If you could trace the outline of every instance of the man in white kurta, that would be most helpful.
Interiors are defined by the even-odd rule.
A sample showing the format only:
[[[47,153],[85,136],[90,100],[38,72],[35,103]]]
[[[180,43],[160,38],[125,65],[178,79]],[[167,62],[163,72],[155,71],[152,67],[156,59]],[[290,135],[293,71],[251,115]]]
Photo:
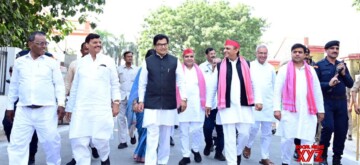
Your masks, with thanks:
[[[271,130],[272,128],[272,124],[275,119],[273,115],[273,93],[276,75],[274,67],[265,60],[267,60],[268,48],[264,45],[259,45],[256,49],[256,59],[251,62],[251,67],[250,69],[253,82],[257,84],[258,89],[261,93],[261,96],[263,104],[263,109],[260,111],[254,111],[255,122],[252,126],[250,130],[250,134],[248,142],[243,152],[243,156],[249,158],[251,154],[251,148],[253,144],[259,129],[261,126],[261,155],[262,159],[259,161],[267,165],[272,163],[269,158],[269,148],[271,141],[272,134]]]
[[[243,65],[248,65],[245,59],[238,59],[244,57],[238,56],[240,45],[236,41],[230,40],[226,40],[224,52],[226,58],[225,58],[223,62],[227,66],[225,74],[229,75],[229,69],[232,77],[226,76],[226,81],[230,80],[232,82],[226,82],[226,85],[232,84],[226,92],[228,97],[226,97],[226,107],[224,108],[219,107],[219,101],[218,104],[218,112],[216,118],[216,123],[223,125],[224,138],[225,144],[225,155],[228,165],[239,165],[241,161],[241,154],[247,142],[251,125],[255,122],[253,114],[252,103],[247,100],[250,95],[246,95],[248,91],[241,87],[241,83],[249,82],[248,86],[252,91],[256,89],[251,82],[252,81],[250,76],[246,77],[242,72],[246,72],[243,67],[247,67],[247,74],[250,75],[249,66],[240,66]],[[206,115],[210,114],[211,104],[216,93],[220,95],[218,88],[222,79],[220,75],[218,79],[218,74],[214,74],[213,81],[208,82],[206,109]],[[260,97],[255,90],[251,96],[255,97],[255,100],[258,110],[261,110],[261,104],[257,97]],[[218,68],[221,76],[222,68],[221,63]],[[243,77],[241,81],[239,74]],[[236,131],[238,132],[238,136],[236,135]],[[246,86],[244,83],[242,87]]]
[[[291,50],[293,60],[280,68],[276,80],[274,94],[274,116],[280,121],[277,133],[281,136],[282,164],[291,164],[292,149],[294,138],[297,138],[301,140],[301,145],[312,145],[314,142],[315,132],[318,120],[321,121],[324,116],[323,98],[319,81],[315,71],[313,67],[309,67],[311,72],[312,80],[313,95],[315,99],[317,114],[311,114],[309,111],[307,97],[307,90],[308,88],[305,67],[306,63],[304,61],[305,56],[304,53],[306,47],[301,44],[294,44]],[[284,108],[283,102],[284,102],[282,94],[285,84],[288,68],[290,62],[294,63],[295,73],[295,80],[296,86],[292,89],[296,92],[295,107],[296,111],[292,112]],[[311,161],[306,163],[312,163],[313,159]]]
[[[76,164],[83,165],[88,165],[92,162],[88,148],[90,141],[91,141],[99,153],[102,165],[106,165],[110,164],[109,156],[110,152],[109,139],[111,138],[114,126],[113,117],[117,115],[119,111],[120,89],[118,77],[114,60],[110,57],[99,53],[101,50],[101,41],[99,35],[90,33],[85,40],[89,49],[89,55],[79,59],[75,75],[70,94],[70,97],[67,109],[67,116],[71,116],[69,135]]]
[[[204,92],[205,95],[205,81],[202,72],[199,68],[195,63],[195,57],[194,53],[192,49],[188,48],[183,51],[184,67],[183,65],[184,76],[185,74],[184,81],[187,83],[186,94],[188,97],[188,103],[187,110],[179,114],[179,124],[181,145],[181,149],[183,158],[180,160],[179,165],[185,165],[190,163],[190,157],[191,151],[194,155],[195,162],[199,163],[202,159],[199,150],[202,140],[202,130],[204,122],[205,116],[205,107],[201,107],[201,99],[200,92]],[[200,87],[202,84],[204,88],[204,91],[200,91]],[[190,145],[190,140],[191,142],[191,148]]]
[[[122,149],[127,147],[127,138],[129,134],[131,138],[131,143],[134,144],[136,143],[136,139],[134,134],[135,128],[135,123],[134,123],[132,118],[127,118],[126,113],[126,109],[128,100],[130,93],[131,88],[139,68],[131,63],[133,63],[133,54],[131,51],[127,51],[123,53],[123,57],[125,62],[125,64],[118,67],[118,72],[120,84],[121,99],[120,110],[118,117],[117,115],[118,124],[119,142],[118,149]],[[129,130],[128,125],[131,125]]]
[[[170,137],[171,129],[173,126],[178,124],[178,116],[176,106],[176,86],[179,87],[181,98],[181,111],[185,111],[187,104],[187,99],[185,89],[184,75],[182,66],[179,60],[175,57],[169,54],[168,53],[168,48],[169,38],[165,35],[159,34],[154,37],[153,44],[155,48],[156,54],[147,58],[142,67],[139,80],[139,109],[140,113],[143,109],[144,111],[143,127],[147,128],[147,140],[146,144],[145,165],[167,164],[169,159],[170,151]]]
[[[46,40],[46,34],[42,32],[33,32],[28,39],[28,44],[30,49],[29,53],[15,60],[14,66],[9,88],[6,116],[7,120],[13,122],[12,130],[8,147],[9,165],[27,165],[29,160],[29,144],[33,136],[35,129],[37,134],[39,141],[43,146],[46,156],[46,164],[51,165],[61,165],[60,146],[61,148],[60,136],[57,130],[58,119],[62,119],[64,111],[65,93],[65,88],[63,78],[60,70],[60,66],[54,59],[44,55],[48,44]],[[14,119],[14,104],[18,99],[16,114]],[[2,164],[8,164],[3,161]]]

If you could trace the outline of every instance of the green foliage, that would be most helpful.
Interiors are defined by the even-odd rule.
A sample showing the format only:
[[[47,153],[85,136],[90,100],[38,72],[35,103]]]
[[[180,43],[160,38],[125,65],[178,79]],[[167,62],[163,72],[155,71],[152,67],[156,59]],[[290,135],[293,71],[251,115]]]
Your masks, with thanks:
[[[360,0],[353,0],[353,4],[352,4],[359,12],[360,10]]]
[[[213,3],[210,3],[203,0],[188,0],[180,6],[174,9],[164,6],[153,12],[145,19],[145,21],[139,42],[139,47],[140,53],[143,57],[147,50],[153,47],[152,40],[155,35],[161,33],[166,34],[170,38],[169,48],[170,52],[175,55],[180,56],[183,50],[189,47],[193,48],[196,53],[196,61],[199,63],[205,60],[204,56],[206,47],[212,47],[216,50],[219,57],[222,57],[222,49],[226,39],[238,40],[241,45],[241,54],[250,60],[254,59],[255,49],[263,32],[267,25],[264,19],[251,16],[251,8],[242,4],[232,6],[227,2],[221,0]]]
[[[122,53],[126,51],[130,51],[134,52],[134,56],[136,54],[137,50],[137,46],[132,42],[127,42],[123,34],[116,36],[113,34],[106,31],[98,30],[96,30],[95,33],[99,34],[101,37],[102,45],[103,49],[103,53],[112,57],[120,64],[122,56]]]
[[[57,42],[58,42],[74,30],[74,26],[66,18],[77,16],[80,24],[86,22],[89,13],[102,13],[103,11],[102,7],[105,3],[105,0],[0,0],[0,37],[0,46],[11,46],[23,48],[26,47],[27,36],[28,37],[32,31],[42,31],[48,34],[48,38]],[[93,22],[91,26],[97,26]]]

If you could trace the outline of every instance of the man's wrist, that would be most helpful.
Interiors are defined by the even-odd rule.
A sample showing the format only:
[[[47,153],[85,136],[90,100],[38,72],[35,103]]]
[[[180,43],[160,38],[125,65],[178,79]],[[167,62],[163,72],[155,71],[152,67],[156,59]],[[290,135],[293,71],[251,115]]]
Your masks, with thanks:
[[[187,98],[183,98],[182,101],[187,102]]]
[[[114,100],[113,103],[119,105],[120,103],[120,101],[118,100]]]

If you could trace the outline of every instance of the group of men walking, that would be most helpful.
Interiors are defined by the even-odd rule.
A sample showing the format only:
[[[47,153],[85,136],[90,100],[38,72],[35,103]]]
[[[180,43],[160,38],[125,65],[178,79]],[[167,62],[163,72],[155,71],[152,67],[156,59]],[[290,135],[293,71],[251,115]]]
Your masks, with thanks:
[[[61,161],[60,152],[60,137],[57,131],[57,121],[65,116],[70,122],[69,135],[73,157],[72,164],[89,165],[91,161],[90,146],[100,159],[102,165],[110,165],[110,146],[109,142],[114,130],[114,117],[118,117],[120,140],[119,149],[127,147],[127,135],[130,131],[131,144],[136,144],[135,127],[138,128],[138,146],[134,154],[134,159],[147,165],[168,164],[170,153],[170,139],[175,125],[179,126],[182,157],[178,164],[185,165],[191,162],[191,152],[194,156],[194,161],[198,163],[202,161],[201,152],[202,141],[206,141],[203,151],[204,156],[209,156],[214,144],[212,136],[214,127],[217,135],[214,159],[226,161],[228,165],[240,165],[242,157],[250,158],[254,140],[259,129],[261,129],[261,159],[259,163],[265,165],[275,164],[270,160],[269,148],[271,141],[271,128],[275,118],[279,121],[278,133],[281,137],[282,165],[291,164],[291,147],[295,138],[300,139],[302,145],[314,145],[317,123],[321,123],[322,127],[320,145],[324,145],[321,165],[327,165],[327,152],[332,134],[334,132],[333,157],[332,161],[334,165],[340,165],[343,152],[348,120],[345,87],[352,87],[353,81],[345,64],[337,60],[340,43],[336,41],[330,41],[325,46],[326,57],[314,66],[309,65],[305,60],[307,48],[301,44],[294,44],[291,48],[291,60],[280,68],[276,76],[274,67],[267,62],[268,51],[266,45],[259,45],[256,49],[256,59],[250,63],[240,53],[240,43],[234,40],[225,40],[223,60],[216,58],[216,51],[212,48],[205,49],[206,61],[198,66],[195,62],[194,49],[188,48],[182,52],[183,64],[179,59],[168,52],[169,38],[163,34],[156,35],[153,39],[154,49],[149,52],[140,69],[132,64],[132,52],[124,52],[125,65],[116,67],[114,60],[108,56],[101,54],[102,45],[100,35],[90,33],[86,38],[84,45],[88,50],[88,54],[77,60],[72,72],[73,80],[66,83],[66,92],[59,66],[54,59],[44,56],[47,44],[45,34],[41,32],[33,32],[28,41],[31,52],[15,61],[9,90],[6,117],[9,121],[14,121],[8,149],[10,165],[28,165],[29,144],[35,129],[45,151],[47,164],[59,165]],[[18,100],[17,111],[14,119],[14,103]],[[65,109],[65,95],[69,96]],[[355,103],[355,111],[359,113],[358,107]]]

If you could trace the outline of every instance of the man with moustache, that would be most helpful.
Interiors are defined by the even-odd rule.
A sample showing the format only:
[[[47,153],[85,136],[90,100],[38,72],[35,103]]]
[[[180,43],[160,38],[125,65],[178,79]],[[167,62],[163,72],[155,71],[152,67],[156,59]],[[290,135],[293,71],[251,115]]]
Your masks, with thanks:
[[[256,137],[258,131],[261,126],[261,158],[260,163],[264,165],[271,165],[275,164],[269,159],[269,147],[271,142],[272,132],[272,124],[275,119],[273,115],[273,99],[274,95],[273,92],[275,83],[275,79],[276,75],[274,67],[266,61],[268,56],[268,48],[264,45],[259,45],[256,49],[256,59],[251,62],[251,67],[250,69],[252,78],[257,87],[258,87],[261,92],[261,99],[263,103],[263,107],[262,111],[254,111],[255,122],[250,129],[250,133],[248,141],[243,152],[243,156],[248,159],[251,154],[251,148],[253,144]]]
[[[202,136],[202,130],[204,122],[205,116],[206,88],[204,76],[202,72],[195,62],[195,56],[194,51],[190,48],[188,48],[183,51],[183,57],[184,63],[182,66],[185,77],[185,81],[187,85],[186,91],[188,105],[186,111],[179,114],[179,124],[181,145],[181,149],[183,157],[180,161],[178,165],[185,165],[190,163],[190,157],[191,151],[194,155],[195,162],[200,163],[202,160],[201,156],[199,152],[199,147],[201,146]]]
[[[77,66],[77,61],[79,60],[76,60],[70,63],[68,72],[67,72],[65,80],[66,96],[68,96],[70,95],[70,91],[71,87],[73,81]],[[82,55],[81,57],[85,57],[84,56],[89,54],[89,50],[86,46],[86,42],[84,42],[81,44],[81,48],[80,51]],[[94,144],[90,143],[91,152],[93,157],[95,158],[99,158],[99,155],[97,149],[92,145]],[[75,159],[73,157],[72,160],[65,165],[75,165],[76,163]]]
[[[61,165],[60,149],[61,145],[60,140],[60,136],[57,130],[58,120],[63,118],[64,114],[65,94],[65,88],[63,79],[61,73],[59,63],[54,59],[44,55],[48,44],[45,33],[37,31],[30,34],[28,41],[28,45],[30,49],[29,53],[16,59],[14,64],[12,77],[10,82],[7,105],[6,116],[8,121],[13,122],[12,132],[10,138],[10,143],[8,147],[9,165],[24,165],[28,164],[29,158],[29,144],[33,136],[35,129],[38,136],[38,140],[43,146],[46,156],[46,163],[53,165]],[[14,119],[14,104],[18,99],[16,115]]]
[[[337,60],[339,54],[340,42],[335,40],[333,40],[325,44],[326,57],[320,61],[316,65],[316,71],[320,81],[324,100],[325,113],[325,117],[321,124],[322,124],[321,136],[320,141],[320,145],[324,145],[324,150],[322,155],[323,161],[319,165],[327,165],[327,152],[330,145],[330,140],[334,132],[333,145],[333,165],[341,165],[341,156],[343,152],[345,145],[344,145],[348,128],[347,100],[346,93],[346,87],[351,88],[353,85],[353,81],[347,68],[344,62]]]
[[[276,78],[274,94],[274,117],[279,120],[279,127],[278,132],[281,138],[282,165],[288,165],[291,161],[291,147],[295,138],[300,139],[302,145],[312,145],[314,142],[314,138],[316,130],[316,123],[322,121],[324,117],[324,109],[319,81],[313,68],[304,61],[305,57],[304,53],[306,48],[304,45],[298,43],[291,46],[291,56],[292,60],[280,68]],[[310,158],[310,162],[305,162],[311,164],[314,159]]]
[[[119,138],[120,144],[118,145],[118,149],[123,149],[127,147],[127,136],[130,135],[131,140],[131,144],[135,144],[136,143],[136,139],[134,134],[135,128],[135,124],[133,124],[133,119],[131,118],[127,118],[126,113],[126,109],[130,91],[139,68],[134,65],[133,64],[133,52],[129,51],[125,51],[123,54],[123,58],[125,62],[125,64],[118,67],[118,72],[120,84],[121,100],[120,108],[120,112],[118,116],[117,116],[119,132]],[[128,129],[128,125],[130,125],[130,129]]]
[[[255,86],[250,75],[250,64],[239,53],[240,49],[240,45],[237,41],[231,40],[226,40],[225,44],[224,53],[225,58],[217,68],[220,74],[214,74],[211,81],[207,84],[207,89],[206,116],[210,115],[212,103],[217,92],[218,98],[218,112],[216,118],[216,123],[223,125],[224,138],[225,144],[225,154],[228,165],[240,165],[241,161],[241,155],[249,137],[249,133],[251,126],[254,122],[253,109],[251,108],[255,105],[255,110],[261,110],[262,106],[258,91]],[[238,136],[236,136],[236,131],[238,132]]]
[[[119,113],[120,95],[120,87],[115,62],[111,57],[101,54],[100,52],[102,48],[100,35],[91,33],[84,39],[89,50],[89,55],[79,59],[70,93],[67,109],[67,118],[71,119],[69,133],[73,154],[77,164],[84,165],[89,165],[91,162],[91,155],[88,149],[90,142],[91,141],[95,148],[98,150],[102,165],[109,165],[110,161],[109,157],[110,151],[109,141],[113,132],[114,123],[113,118]]]
[[[203,129],[205,142],[206,144],[203,153],[205,156],[209,156],[212,146],[214,145],[212,135],[214,128],[216,129],[217,136],[215,140],[216,145],[215,154],[214,158],[221,161],[226,161],[225,157],[222,152],[223,152],[224,146],[224,138],[222,125],[217,125],[215,121],[216,121],[216,115],[218,111],[217,106],[217,100],[215,99],[214,98],[211,107],[211,111],[209,117],[206,117],[204,123]],[[209,47],[205,51],[206,57],[206,61],[199,65],[199,66],[203,73],[205,77],[206,82],[212,81],[211,80],[211,78],[213,74],[218,74],[216,66],[219,61],[220,63],[222,59],[216,58],[216,53],[214,49]]]
[[[146,150],[145,159],[145,165],[167,164],[169,159],[170,151],[170,137],[171,129],[173,126],[178,124],[178,116],[176,94],[176,87],[179,87],[179,90],[181,98],[180,109],[181,112],[185,111],[187,105],[187,101],[184,78],[184,74],[182,66],[179,60],[174,56],[168,54],[168,50],[169,38],[163,34],[158,34],[153,39],[153,43],[156,53],[155,55],[150,56],[143,62],[139,80],[139,88],[138,92],[139,96],[138,112],[144,111],[143,127],[147,128]]]

